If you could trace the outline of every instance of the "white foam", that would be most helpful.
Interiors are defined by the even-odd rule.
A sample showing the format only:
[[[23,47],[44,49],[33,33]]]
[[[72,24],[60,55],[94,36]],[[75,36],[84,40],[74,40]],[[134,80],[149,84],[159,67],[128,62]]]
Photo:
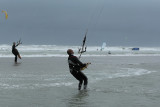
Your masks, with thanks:
[[[43,75],[39,76],[30,74],[15,74],[9,75],[1,74],[0,77],[0,89],[34,89],[38,88],[53,87],[71,86],[74,85],[78,83],[74,78],[70,79],[71,75]],[[102,71],[98,73],[92,72],[90,72],[86,74],[89,79],[89,83],[95,83],[101,80],[109,79],[122,78],[127,78],[135,76],[140,76],[150,74],[155,72],[157,71],[150,71],[145,69],[137,68],[123,68],[119,70],[114,72],[110,72]],[[31,82],[26,82],[26,81],[30,81]]]
[[[48,74],[38,76],[33,74],[10,74],[6,75],[4,74],[0,74],[0,89],[32,89],[48,87],[57,87],[66,86],[70,86],[75,83],[71,81],[70,81],[68,76],[70,75],[61,75],[63,74],[57,75],[46,75]],[[26,81],[30,81],[31,82],[26,82]]]
[[[38,88],[51,87],[57,87],[66,86],[70,86],[74,84],[73,82],[58,82],[54,83],[49,83],[43,84],[45,83],[30,84],[10,84],[0,83],[0,89],[34,89]]]
[[[150,71],[145,69],[137,68],[125,68],[118,70],[116,73],[116,70],[114,74],[113,72],[111,73],[107,73],[109,72],[105,71],[98,73],[89,73],[87,74],[89,77],[92,83],[94,83],[94,82],[106,79],[122,78],[128,77],[139,76],[145,75],[156,72],[158,71]]]
[[[87,48],[87,52],[84,53],[83,56],[90,57],[111,56],[160,56],[160,48],[158,47],[140,47],[140,50],[138,51],[132,51],[131,48],[133,47],[123,47],[119,46],[115,47],[107,47],[102,51],[96,51],[102,47],[94,46],[88,46]],[[66,57],[67,55],[66,51],[70,48],[73,49],[76,55],[78,54],[78,50],[79,46],[65,46],[47,45],[21,45],[17,47],[22,57]],[[0,57],[14,57],[14,56],[11,51],[12,46],[10,45],[0,45]],[[111,53],[112,54],[108,54],[109,50]]]
[[[54,83],[42,84],[34,84],[32,85],[36,87],[35,88],[49,87],[54,87],[57,86],[55,87],[66,86],[70,86],[74,83],[70,82],[58,82],[60,83],[56,82],[58,83]]]

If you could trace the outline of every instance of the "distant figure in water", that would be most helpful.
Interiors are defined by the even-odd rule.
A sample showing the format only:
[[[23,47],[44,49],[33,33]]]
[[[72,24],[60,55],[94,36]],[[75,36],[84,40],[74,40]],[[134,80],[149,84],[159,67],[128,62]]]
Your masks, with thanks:
[[[84,64],[80,61],[79,60],[75,55],[74,57],[74,53],[72,49],[68,49],[67,52],[68,56],[69,54],[68,61],[70,72],[77,80],[79,80],[78,90],[81,90],[81,87],[84,80],[84,89],[88,88],[87,87],[88,81],[88,79],[85,74],[81,72],[81,68],[88,66],[86,65],[88,64]]]
[[[17,44],[14,42],[13,41],[12,52],[15,56],[15,63],[17,63],[17,55],[21,60],[21,57],[17,49],[16,48],[20,43]]]

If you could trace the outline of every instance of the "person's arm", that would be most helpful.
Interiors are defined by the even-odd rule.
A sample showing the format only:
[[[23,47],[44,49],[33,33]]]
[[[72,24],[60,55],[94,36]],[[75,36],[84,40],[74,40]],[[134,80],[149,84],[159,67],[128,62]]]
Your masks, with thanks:
[[[21,43],[18,43],[14,46],[16,47]]]
[[[76,63],[80,65],[81,67],[85,67],[86,65],[86,64],[81,62],[76,56],[74,59]]]

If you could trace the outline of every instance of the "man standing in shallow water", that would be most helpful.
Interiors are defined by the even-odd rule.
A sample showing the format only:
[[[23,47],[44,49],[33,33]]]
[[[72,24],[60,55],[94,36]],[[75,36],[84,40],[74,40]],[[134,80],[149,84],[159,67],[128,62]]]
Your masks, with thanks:
[[[20,43],[17,44],[17,46],[15,42],[13,42],[12,48],[12,52],[15,56],[15,63],[17,63],[17,55],[21,60],[21,57],[17,49],[16,48]]]
[[[88,82],[88,78],[86,76],[82,71],[81,73],[81,68],[86,67],[88,64],[89,63],[85,64],[84,62],[84,64],[80,61],[79,60],[75,55],[74,57],[74,53],[72,49],[68,49],[67,52],[68,56],[69,54],[68,61],[70,72],[77,80],[79,80],[78,90],[81,90],[81,87],[84,80],[84,89],[88,88],[87,87]]]

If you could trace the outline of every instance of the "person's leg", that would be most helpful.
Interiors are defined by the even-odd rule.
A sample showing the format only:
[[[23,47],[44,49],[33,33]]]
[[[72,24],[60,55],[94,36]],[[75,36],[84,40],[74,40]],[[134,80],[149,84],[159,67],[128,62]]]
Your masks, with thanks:
[[[15,62],[17,62],[17,55],[15,55]]]
[[[17,54],[20,59],[21,59],[21,57],[17,49]]]
[[[79,81],[78,90],[81,90],[82,85],[83,81],[81,78]]]
[[[86,89],[87,88],[88,80],[87,76],[82,72],[79,72],[79,75],[82,80],[84,80],[84,89]]]
[[[20,53],[19,55],[18,53],[18,57],[21,59]]]
[[[73,74],[75,73],[71,74],[78,80],[79,80],[78,90],[81,90],[81,85],[82,87],[83,80],[80,76],[80,75],[79,71],[78,73]]]

